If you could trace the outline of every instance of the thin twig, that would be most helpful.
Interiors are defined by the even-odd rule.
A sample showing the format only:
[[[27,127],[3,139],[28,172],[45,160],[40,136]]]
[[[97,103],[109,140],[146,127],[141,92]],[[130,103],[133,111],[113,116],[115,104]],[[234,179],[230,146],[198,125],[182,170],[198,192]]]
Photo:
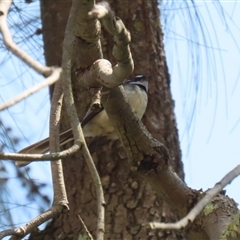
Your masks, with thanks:
[[[83,144],[83,152],[84,158],[87,164],[91,174],[96,189],[97,203],[98,216],[97,221],[97,238],[95,239],[102,240],[104,239],[105,223],[105,203],[104,194],[100,177],[95,165],[88,148],[86,144],[87,143]]]
[[[86,231],[87,235],[90,240],[93,240],[93,238],[87,227],[84,222],[80,215],[78,215],[78,217],[82,224],[85,231]]]
[[[175,223],[164,223],[152,222],[148,223],[148,226],[152,229],[166,229],[177,230],[186,227],[189,223],[194,221],[208,203],[220,192],[238,176],[240,175],[240,165],[234,168],[234,169],[224,176],[220,182],[216,183],[214,187],[206,192],[205,195],[196,205],[187,215],[179,221]]]
[[[6,102],[1,105],[0,106],[0,111],[5,109],[17,103],[26,98],[32,94],[47,86],[51,85],[54,83],[58,80],[59,80],[61,72],[61,68],[53,68],[52,74],[43,81],[28,89],[12,99]]]
[[[73,1],[70,13],[68,22],[66,28],[65,36],[63,46],[63,52],[62,67],[63,71],[62,75],[63,83],[64,98],[68,115],[70,119],[71,126],[73,130],[74,138],[74,143],[81,145],[83,151],[84,157],[86,161],[93,179],[96,190],[97,200],[97,223],[96,240],[104,240],[105,224],[105,203],[102,185],[99,175],[92,158],[88,150],[83,134],[81,126],[79,120],[74,102],[73,94],[72,89],[71,75],[72,63],[72,58],[71,54],[73,50],[72,42],[75,37],[73,34],[73,31],[75,24],[73,15],[76,13],[76,9],[81,9],[81,11],[86,13],[87,9],[93,5],[94,1],[89,1],[88,4],[83,4],[83,1]],[[88,33],[92,31],[88,27],[88,32],[84,32],[83,36],[88,36]],[[81,25],[81,21],[86,21],[86,19],[82,19],[80,22]],[[97,39],[94,38],[93,41],[95,42]],[[71,45],[72,49],[68,49]],[[79,31],[83,31],[80,28]],[[99,58],[102,56],[98,56]]]
[[[63,175],[62,169],[61,160],[56,160],[58,161],[52,163],[52,174],[54,190],[54,202],[52,208],[37,217],[24,226],[17,229],[13,231],[6,231],[2,233],[2,236],[11,235],[23,237],[32,231],[35,228],[46,221],[59,214],[64,209],[68,209],[68,204]],[[4,42],[7,48],[20,58],[31,67],[40,73],[46,76],[49,76],[51,68],[45,67],[38,62],[35,61],[19,48],[12,40],[11,35],[6,22],[7,17],[7,13],[11,3],[11,1],[7,2],[0,2],[0,9],[1,19],[0,25],[3,36]],[[61,86],[60,82],[56,85],[61,87],[54,87],[53,102],[51,112],[50,142],[50,151],[57,152],[59,151],[59,136],[57,139],[56,135],[59,135],[58,130],[60,118],[62,95]],[[14,104],[14,102],[19,101],[28,95],[30,95],[34,89],[35,91],[40,89],[35,87],[27,91],[19,97],[9,104]],[[58,79],[62,69],[58,69],[58,71],[53,72],[53,74],[50,78],[51,81]],[[49,154],[53,157],[57,157],[59,159],[60,155],[58,154]],[[49,78],[46,82],[39,84],[44,86],[49,82]],[[5,156],[9,156],[9,154],[5,154]],[[43,155],[39,157],[47,157]],[[17,156],[22,155],[20,154],[16,154]]]
[[[45,212],[41,214],[29,222],[25,225],[24,226],[13,229],[3,230],[5,231],[0,232],[0,239],[2,239],[4,237],[13,235],[14,236],[23,237],[25,236],[38,227],[38,226],[47,221],[58,215],[62,210],[63,206],[57,205],[58,206],[54,206]]]
[[[78,147],[75,143],[72,147],[63,151],[54,153],[46,154],[29,154],[11,153],[6,153],[0,152],[0,159],[3,160],[10,160],[8,159],[15,160],[19,160],[25,162],[29,162],[30,159],[32,161],[30,162],[43,161],[53,161],[57,160],[61,158],[65,158],[73,154],[79,150],[79,145]]]
[[[55,84],[53,95],[50,119],[50,135],[49,144],[50,152],[59,151],[60,149],[59,137],[60,121],[61,117],[62,101],[63,97],[62,88],[62,81],[60,81]],[[62,165],[62,161],[59,159],[58,161],[52,162],[51,163],[52,177],[53,185],[54,199],[53,204],[55,204],[67,207],[64,209],[69,209],[64,179]]]

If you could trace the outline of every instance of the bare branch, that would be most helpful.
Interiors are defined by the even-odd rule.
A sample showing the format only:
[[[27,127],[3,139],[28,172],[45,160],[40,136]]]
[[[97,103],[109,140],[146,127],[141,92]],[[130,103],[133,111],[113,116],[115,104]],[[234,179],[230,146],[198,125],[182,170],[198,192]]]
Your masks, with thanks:
[[[96,111],[101,108],[101,93],[102,87],[98,88],[90,88],[89,90],[91,97],[91,103],[90,110],[95,111]]]
[[[214,187],[206,192],[205,195],[196,205],[187,215],[179,221],[175,223],[165,223],[151,222],[148,224],[151,229],[166,229],[177,230],[185,227],[189,224],[187,223],[193,222],[196,218],[211,200],[226,187],[226,185],[230,184],[236,177],[240,175],[240,165],[234,168],[234,169],[224,176],[224,177],[220,182],[216,183]]]
[[[29,163],[29,160],[31,160],[30,162],[35,161],[33,162],[40,161],[52,161],[57,160],[61,158],[65,158],[71,155],[79,150],[79,147],[75,145],[73,145],[73,146],[66,150],[59,152],[47,154],[28,154],[10,153],[4,153],[0,152],[0,159],[3,160],[10,160],[8,159],[15,160],[20,160],[18,163],[18,165],[20,165],[24,163],[25,166],[27,161]]]
[[[43,87],[53,83],[58,80],[61,73],[61,68],[54,69],[44,66],[37,61],[33,59],[23,51],[13,42],[12,37],[7,24],[7,14],[11,4],[12,0],[6,1],[0,0],[0,29],[3,36],[3,40],[6,47],[8,49],[19,58],[23,61],[29,66],[34,69],[39,73],[49,78],[45,81],[30,89],[21,94],[17,97],[3,105],[3,108],[10,106],[23,99],[29,95]],[[56,160],[58,161],[52,163],[52,172],[54,191],[54,202],[52,208],[35,218],[24,226],[16,229],[3,231],[0,235],[1,240],[4,236],[13,235],[11,239],[16,239],[16,237],[22,237],[26,235],[32,231],[41,224],[52,218],[60,213],[64,209],[68,209],[68,202],[64,182],[62,169],[61,160]],[[62,93],[61,84],[59,81],[54,88],[53,102],[51,110],[50,140],[50,150],[54,152],[59,151],[59,127],[60,117],[62,102]],[[3,155],[2,158],[7,157],[14,159],[14,155],[10,154],[0,154]],[[60,155],[55,153],[51,155],[50,153],[51,157],[59,159]],[[20,154],[15,154],[15,157],[25,157]],[[40,154],[36,156],[41,158],[46,156]],[[78,144],[77,148],[78,150],[79,146]],[[31,159],[32,159],[31,153],[30,155]],[[76,149],[76,146],[73,147]],[[58,137],[57,139],[56,134]]]
[[[97,224],[96,239],[100,240],[104,239],[105,223],[105,203],[103,191],[99,175],[92,158],[87,147],[83,134],[81,126],[74,103],[74,99],[72,90],[71,73],[72,65],[72,61],[71,50],[68,49],[70,45],[73,49],[72,41],[75,37],[73,34],[73,27],[75,23],[73,15],[74,15],[77,9],[81,9],[82,13],[86,13],[92,4],[93,7],[94,1],[89,1],[88,3],[84,3],[84,1],[73,1],[70,13],[68,22],[66,28],[65,36],[63,44],[63,52],[62,65],[63,73],[62,73],[64,97],[65,102],[68,115],[70,119],[71,126],[73,130],[74,137],[74,141],[78,146],[82,145],[83,154],[93,179],[96,190],[97,200],[97,208],[98,212],[97,219]],[[83,21],[86,19],[82,15]],[[88,35],[89,28],[86,33]],[[92,41],[98,41],[98,39],[94,40]],[[99,52],[99,59],[101,56]]]
[[[4,236],[13,235],[13,240],[16,236],[22,237],[26,235],[32,231],[41,224],[50,219],[56,216],[65,209],[68,209],[68,203],[63,176],[61,160],[57,160],[56,162],[52,162],[51,167],[52,165],[52,175],[54,190],[54,202],[52,208],[37,217],[24,226],[16,229],[11,230],[3,231],[0,235]],[[50,141],[50,151],[59,151],[59,137],[57,138],[60,119],[61,108],[62,104],[62,97],[63,97],[62,93],[61,82],[59,82],[55,85],[54,92],[52,102],[53,102],[51,110]],[[58,159],[62,153],[54,153],[49,155]],[[32,161],[32,154],[14,154],[17,156],[21,155],[26,157],[26,155],[30,155]],[[58,73],[58,79],[62,69],[58,69],[59,70],[54,72]],[[78,150],[79,147],[74,146],[73,150]],[[40,157],[47,157],[45,156],[41,154],[36,154]],[[66,155],[70,151],[64,151]],[[11,154],[4,154],[6,158],[6,156]]]
[[[51,75],[52,69],[43,65],[37,61],[36,61],[26,53],[18,47],[12,39],[12,37],[9,28],[7,24],[7,14],[12,2],[12,0],[7,0],[9,1],[4,0],[0,0],[0,30],[2,34],[4,43],[7,49],[10,51],[24,62],[30,67],[32,68],[39,73],[47,77],[47,76]]]
[[[134,68],[134,64],[130,50],[129,44],[131,40],[130,34],[124,25],[120,18],[116,18],[108,3],[106,2],[102,2],[95,5],[92,10],[88,14],[89,18],[94,18],[101,19],[102,23],[109,33],[113,35],[115,44],[113,48],[113,54],[118,63],[113,67],[110,62],[105,59],[99,59],[95,61],[90,70],[90,72],[86,72],[82,80],[85,85],[90,86],[97,80],[100,84],[106,87],[111,88],[116,87],[122,84],[125,79],[131,74]]]
[[[89,169],[94,182],[95,188],[96,188],[97,202],[98,217],[97,220],[97,238],[95,239],[99,240],[104,239],[105,223],[105,204],[104,194],[100,177],[95,165],[88,148],[86,144],[86,142],[83,146],[83,154]]]
[[[62,101],[63,97],[62,88],[62,81],[61,83],[60,81],[55,84],[52,101],[50,120],[50,137],[49,142],[50,152],[59,151],[60,149],[59,137],[60,121],[61,117]],[[63,206],[67,209],[69,209],[64,179],[63,174],[62,163],[60,159],[59,160],[55,162],[51,162],[52,178],[53,184],[54,200],[53,204]],[[78,145],[77,148],[78,150]]]
[[[85,231],[86,231],[87,235],[90,240],[94,240],[92,236],[84,222],[80,215],[78,215],[78,217],[82,224]]]
[[[64,81],[63,83],[64,87],[63,87],[65,95],[65,102],[71,122],[71,125],[73,129],[74,137],[74,142],[77,144],[82,144],[82,148],[84,157],[88,166],[94,182],[96,189],[98,214],[97,223],[97,235],[96,239],[99,240],[103,239],[105,226],[104,227],[105,215],[105,204],[104,195],[101,182],[99,175],[92,158],[87,147],[83,134],[81,126],[78,119],[77,113],[75,108],[72,90],[71,81],[70,68],[71,70],[71,60],[69,60],[67,66],[63,66],[64,72],[63,70]]]
[[[51,85],[57,81],[58,80],[59,80],[61,72],[61,68],[52,68],[52,72],[50,76],[46,78],[47,79],[43,81],[28,89],[12,99],[6,102],[1,105],[0,106],[0,111],[5,109],[17,103],[26,98],[34,93],[47,86]]]
[[[0,233],[0,239],[2,239],[4,237],[13,235],[14,236],[21,237],[21,238],[25,236],[30,233],[40,225],[45,222],[51,219],[56,216],[62,211],[63,207],[64,206],[56,205],[58,206],[54,206],[31,221],[25,225],[21,227],[14,229],[5,230],[1,232]],[[12,239],[11,237],[10,239]]]

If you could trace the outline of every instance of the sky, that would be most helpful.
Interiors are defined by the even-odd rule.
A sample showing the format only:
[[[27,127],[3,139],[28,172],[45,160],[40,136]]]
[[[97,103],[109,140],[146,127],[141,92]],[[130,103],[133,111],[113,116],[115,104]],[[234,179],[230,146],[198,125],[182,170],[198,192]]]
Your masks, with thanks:
[[[222,9],[216,8],[215,3],[208,1],[196,1],[200,17],[204,20],[203,28],[206,34],[204,37],[207,38],[206,43],[201,35],[201,27],[196,23],[196,19],[191,19],[194,23],[195,34],[190,33],[188,24],[182,20],[181,12],[175,12],[173,21],[175,25],[165,36],[167,58],[172,81],[172,91],[176,106],[175,110],[178,126],[182,152],[182,156],[187,184],[193,188],[206,190],[214,186],[221,178],[240,163],[240,116],[239,105],[240,101],[239,66],[240,52],[237,43],[240,38],[240,28],[239,19],[240,3],[233,1],[221,1],[221,5]],[[239,190],[240,182],[240,178],[236,178],[226,189],[228,195],[240,204],[240,194]],[[198,61],[192,61],[190,56],[195,50],[198,57]],[[197,67],[198,71],[193,71],[191,66]],[[173,39],[176,46],[172,45]],[[165,14],[170,14],[167,10]],[[221,16],[218,11],[222,11]],[[194,38],[197,34],[198,39]]]
[[[221,1],[222,8],[218,8],[210,1],[196,1],[199,15],[204,21],[202,27],[198,24],[193,11],[189,22],[184,21],[184,16],[189,13],[183,4],[175,4],[175,10],[166,4],[163,9],[162,16],[163,21],[168,14],[169,23],[162,21],[165,32],[165,42],[166,54],[172,81],[171,85],[173,97],[175,101],[175,107],[185,173],[185,180],[190,187],[205,190],[212,187],[229,171],[239,164],[240,148],[240,117],[239,104],[240,100],[239,67],[240,52],[237,43],[240,36],[240,25],[237,14],[240,10],[240,3],[233,1]],[[0,117],[6,125],[12,128],[12,135],[21,137],[18,149],[12,149],[9,142],[10,150],[15,151],[48,136],[49,104],[48,91],[46,87],[38,93],[10,108],[0,113]],[[42,76],[35,74],[32,70],[27,71],[23,64],[13,57],[9,61],[4,63],[0,75],[0,104],[36,83],[43,80]],[[50,181],[50,171],[47,162],[33,164],[28,176],[38,181]],[[228,195],[240,204],[240,178],[236,178],[226,189]],[[16,179],[15,172],[11,170],[11,164],[7,168],[12,175],[7,188],[11,189],[13,184],[19,187],[15,190],[17,194],[16,203],[24,204],[25,199],[19,201],[19,196],[23,195]],[[34,57],[43,62],[43,52],[39,52],[40,46]],[[26,47],[37,46],[34,41],[39,41],[42,36],[35,36],[33,42]],[[29,11],[35,14],[37,6],[29,4]],[[37,205],[28,205],[24,207],[37,209]],[[207,35],[200,35],[203,29]],[[50,184],[45,190],[50,192]],[[40,24],[36,22],[32,29]],[[0,52],[1,57],[7,54]],[[23,47],[24,42],[18,43]],[[25,220],[19,219],[19,222]]]

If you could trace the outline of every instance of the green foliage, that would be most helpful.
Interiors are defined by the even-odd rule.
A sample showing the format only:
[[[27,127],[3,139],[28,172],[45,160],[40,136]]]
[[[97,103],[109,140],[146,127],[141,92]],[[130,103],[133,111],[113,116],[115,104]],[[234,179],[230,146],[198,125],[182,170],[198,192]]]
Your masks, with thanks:
[[[81,234],[78,236],[78,240],[92,240],[92,238],[90,238],[88,234]]]
[[[213,204],[212,202],[210,203],[204,208],[203,212],[205,216],[207,216],[213,212],[214,210],[218,208],[218,205],[217,204]]]
[[[230,238],[239,239],[240,239],[240,212],[239,210],[232,220],[228,226],[227,224],[227,226],[224,232],[223,232],[221,237],[220,240],[226,240]]]

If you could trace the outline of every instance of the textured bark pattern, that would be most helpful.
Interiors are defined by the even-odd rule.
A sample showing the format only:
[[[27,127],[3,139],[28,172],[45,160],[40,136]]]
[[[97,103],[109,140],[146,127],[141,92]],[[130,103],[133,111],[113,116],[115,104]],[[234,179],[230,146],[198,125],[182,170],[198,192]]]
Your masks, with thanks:
[[[150,77],[149,96],[149,102],[146,114],[143,120],[144,124],[152,135],[166,146],[172,158],[170,164],[179,176],[183,179],[184,176],[178,137],[178,133],[174,111],[174,102],[171,95],[170,88],[170,76],[168,72],[164,50],[163,41],[163,34],[161,30],[159,10],[157,9],[158,1],[132,1],[126,0],[124,1],[109,1],[116,13],[124,22],[131,33],[132,39],[131,48],[135,66],[134,74],[143,74]],[[112,40],[111,36],[105,34],[106,38],[105,43],[107,42],[105,49],[108,49],[107,56],[109,58],[111,48],[109,48],[109,44]]]
[[[215,200],[210,201],[213,207],[212,212],[209,212],[208,217],[203,219],[205,220],[202,222],[210,239],[220,239],[223,229],[226,230],[226,228],[231,221],[233,217],[237,214],[239,210],[238,210],[236,202],[232,199],[229,199],[222,195],[219,195],[213,199]],[[239,234],[237,234],[235,238],[230,238],[231,234],[227,239],[229,240],[234,239],[239,239]],[[236,224],[235,229],[234,229],[236,234],[238,232],[237,228],[239,228],[239,224]]]
[[[61,66],[62,52],[62,45],[66,26],[71,5],[71,1],[58,1],[40,0],[41,8],[41,12],[42,26],[44,46],[44,51],[46,63],[49,66]]]
[[[40,2],[41,10],[42,30],[43,34],[44,50],[45,60],[47,66],[61,66],[62,54],[62,45],[64,37],[65,29],[67,23],[69,10],[70,12],[71,2],[69,1],[61,1],[61,4],[57,1],[41,0]],[[51,97],[53,90],[53,86],[49,87]]]
[[[135,64],[135,74],[143,74],[150,77],[149,106],[143,121],[152,135],[166,145],[172,158],[171,165],[181,178],[183,178],[182,164],[175,118],[173,111],[174,105],[170,91],[170,81],[162,43],[163,35],[160,28],[158,6],[157,0],[132,1],[128,0],[115,0],[110,2],[116,13],[123,21],[131,32],[132,38],[131,47]],[[141,225],[146,222],[155,220],[160,221],[173,221],[177,218],[170,210],[168,206],[158,198],[149,185],[142,181],[134,172],[130,171],[124,151],[119,142],[115,142],[107,145],[98,150],[94,157],[98,169],[104,186],[106,202],[106,230],[105,239],[183,239],[182,233],[150,231]],[[53,220],[39,236],[32,236],[32,239],[77,239],[79,235],[84,234],[81,224],[77,217],[79,213],[93,235],[96,227],[96,198],[94,186],[88,170],[80,153],[76,156],[63,161],[63,165],[69,203],[70,211]],[[43,0],[42,5],[43,33],[47,63],[53,65],[60,64],[61,58],[61,48],[63,32],[69,9],[70,1]],[[104,30],[102,39],[105,56],[113,62],[112,52],[113,40]],[[80,116],[86,107],[86,98],[79,94],[75,97]]]

